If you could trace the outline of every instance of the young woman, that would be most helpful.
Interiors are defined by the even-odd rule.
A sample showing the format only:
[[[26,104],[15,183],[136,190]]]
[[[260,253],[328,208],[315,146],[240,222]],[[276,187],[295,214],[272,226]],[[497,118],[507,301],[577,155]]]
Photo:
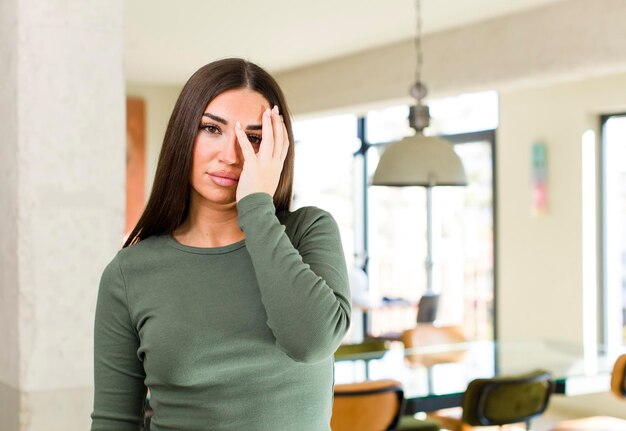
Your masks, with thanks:
[[[329,430],[333,389],[333,354],[350,325],[350,301],[346,267],[337,226],[330,214],[312,206],[290,212],[294,159],[293,137],[288,109],[282,93],[274,79],[257,65],[240,59],[225,59],[203,66],[188,80],[178,99],[167,128],[151,195],[144,212],[125,244],[102,273],[95,322],[95,393],[92,430],[140,430],[143,424],[143,407],[148,387],[153,411],[150,430],[221,430],[314,431]]]

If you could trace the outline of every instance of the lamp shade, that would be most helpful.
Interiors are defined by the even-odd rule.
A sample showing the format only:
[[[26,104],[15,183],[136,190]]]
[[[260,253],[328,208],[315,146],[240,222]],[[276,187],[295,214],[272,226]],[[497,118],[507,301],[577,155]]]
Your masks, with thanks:
[[[382,155],[374,175],[372,184],[383,186],[461,186],[467,185],[466,175],[460,158],[455,152],[452,144],[445,140],[437,137],[425,136],[421,133],[416,133],[416,135],[405,138],[398,142],[390,144]]]

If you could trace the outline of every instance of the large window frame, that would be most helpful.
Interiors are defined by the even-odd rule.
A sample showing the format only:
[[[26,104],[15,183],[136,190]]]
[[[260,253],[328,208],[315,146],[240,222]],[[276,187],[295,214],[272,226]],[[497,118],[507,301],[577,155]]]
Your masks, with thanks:
[[[363,256],[360,265],[364,272],[368,273],[369,257],[368,224],[368,196],[369,190],[368,177],[367,152],[372,147],[388,145],[390,143],[369,143],[366,135],[367,125],[367,117],[361,116],[357,119],[358,123],[357,131],[361,146],[354,154],[354,158],[360,158],[360,184],[357,188],[361,192],[355,195],[355,204],[356,212],[361,214],[360,229],[355,229],[355,250],[361,250],[359,254]],[[492,204],[493,248],[493,285],[492,332],[494,340],[498,339],[497,326],[497,300],[498,296],[497,273],[498,268],[497,251],[498,226],[497,221],[497,185],[496,140],[495,129],[440,136],[456,145],[480,141],[488,142],[490,146],[492,159]],[[369,314],[366,310],[363,314],[363,334],[370,334]]]
[[[607,208],[608,203],[606,175],[607,169],[607,143],[606,129],[607,123],[613,118],[626,117],[626,112],[601,115],[599,119],[599,155],[597,164],[598,168],[598,215],[599,219],[598,228],[599,232],[598,245],[598,284],[600,288],[599,297],[599,339],[604,351],[622,351],[626,345],[626,336],[615,336],[617,329],[612,327],[614,323],[610,317],[614,314],[609,308],[611,303],[608,284],[607,245],[608,241]],[[626,318],[622,318],[622,333],[626,327]]]

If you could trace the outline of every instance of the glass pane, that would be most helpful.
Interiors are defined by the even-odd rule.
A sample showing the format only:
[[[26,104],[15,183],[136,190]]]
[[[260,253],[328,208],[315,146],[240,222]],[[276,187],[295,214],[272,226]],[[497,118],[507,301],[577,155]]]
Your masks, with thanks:
[[[296,143],[296,151],[294,181],[294,196],[292,208],[296,209],[305,206],[316,206],[330,212],[338,223],[348,267],[352,267],[354,256],[354,220],[353,153],[360,147],[360,142],[357,138],[356,115],[340,115],[313,119],[296,121],[293,126]]]
[[[622,328],[622,344],[626,345],[626,116],[617,116],[609,119],[606,123],[603,131],[605,146],[604,170],[605,204],[605,272],[606,287],[610,297],[621,297],[620,305],[621,313],[609,313],[608,316],[616,316],[615,321],[607,323]]]
[[[368,112],[366,124],[366,138],[369,144],[384,143],[399,140],[404,137],[413,135],[416,132],[409,126],[408,119],[409,109],[407,105],[402,105]]]
[[[482,141],[455,145],[455,150],[462,160],[468,180],[468,187],[443,187],[435,189],[434,219],[439,221],[439,232],[435,232],[434,241],[440,245],[434,252],[439,259],[439,267],[435,266],[435,283],[439,283],[442,294],[439,313],[442,319],[451,320],[456,316],[463,316],[462,321],[467,333],[478,339],[491,339],[493,335],[493,204],[492,151],[490,142]]]
[[[496,91],[488,91],[486,92],[472,93],[468,93],[452,97],[434,100],[428,103],[430,109],[431,121],[428,131],[430,135],[449,135],[476,131],[497,129],[498,123],[498,96]]]
[[[491,143],[484,141],[457,144],[454,149],[462,159],[468,179],[468,187],[437,187],[433,189],[433,279],[435,292],[441,293],[437,320],[442,323],[462,324],[470,337],[477,339],[492,339],[493,311],[493,191]],[[371,187],[369,196],[370,238],[370,288],[383,297],[403,298],[415,303],[426,290],[426,277],[425,262],[427,249],[426,234],[426,189],[419,187]],[[416,324],[416,307],[390,307],[372,313],[372,333],[379,334],[401,331]],[[373,172],[383,148],[372,148],[368,154],[368,160]]]
[[[448,135],[471,132],[496,129],[498,125],[498,96],[496,91],[487,91],[476,93],[468,93],[452,97],[431,100],[427,101],[431,117],[430,126],[424,130],[424,135]],[[370,144],[384,143],[399,140],[403,137],[412,135],[416,132],[410,127],[408,122],[409,106],[403,105],[368,112],[366,137]]]

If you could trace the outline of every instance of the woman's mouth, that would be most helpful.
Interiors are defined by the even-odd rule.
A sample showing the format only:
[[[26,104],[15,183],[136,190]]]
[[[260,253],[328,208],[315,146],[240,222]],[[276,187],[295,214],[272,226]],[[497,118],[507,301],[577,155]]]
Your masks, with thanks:
[[[207,172],[209,176],[214,183],[220,186],[226,187],[230,187],[234,186],[238,184],[239,176],[235,174],[227,172]]]

